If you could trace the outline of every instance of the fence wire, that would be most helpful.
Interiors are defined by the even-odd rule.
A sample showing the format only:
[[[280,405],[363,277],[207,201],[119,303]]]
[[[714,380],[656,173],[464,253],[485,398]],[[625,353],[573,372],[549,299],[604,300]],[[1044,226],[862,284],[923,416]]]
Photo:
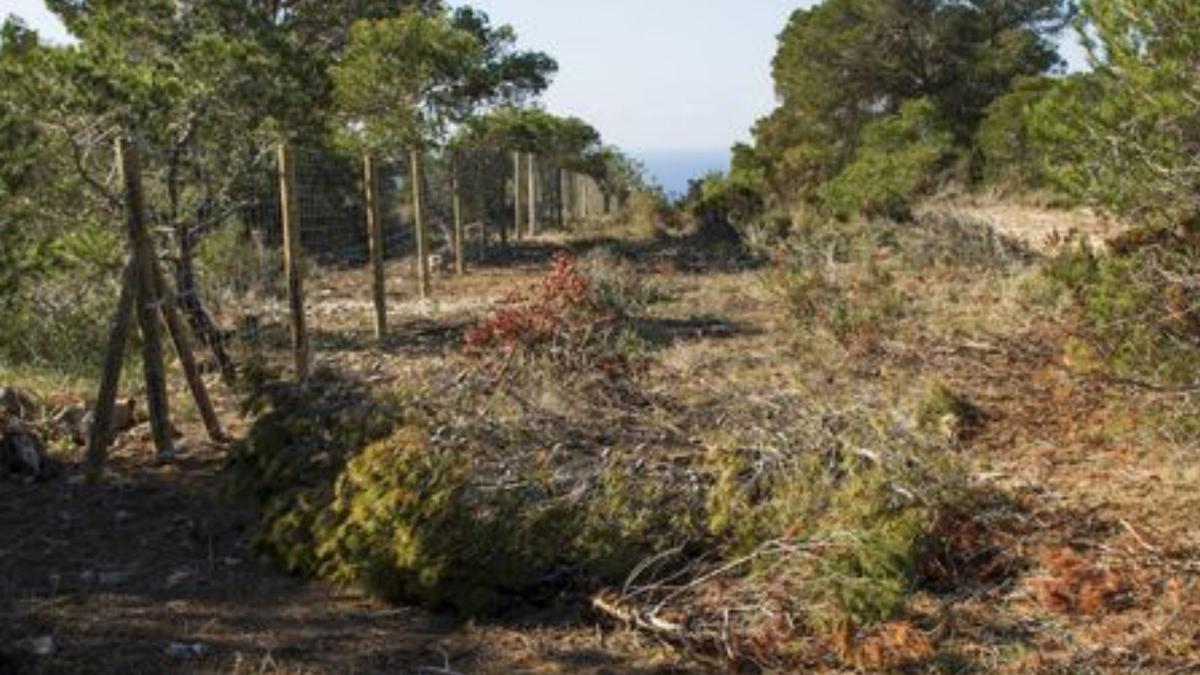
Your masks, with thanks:
[[[513,151],[499,149],[464,148],[423,154],[419,186],[431,265],[435,276],[453,273],[456,185],[467,267],[489,263],[505,246],[531,234],[535,217],[538,232],[587,228],[602,221],[614,209],[596,180],[549,158],[523,155],[519,177]],[[321,148],[298,147],[293,150],[295,223],[299,233],[309,351],[316,366],[329,354],[367,346],[374,341],[374,309],[364,161]],[[233,217],[205,237],[198,254],[199,293],[225,335],[235,339],[234,357],[241,363],[288,365],[292,318],[288,303],[279,176],[273,166],[247,195]],[[416,302],[416,224],[411,156],[398,152],[394,158],[376,162],[387,302],[395,309],[402,303]]]

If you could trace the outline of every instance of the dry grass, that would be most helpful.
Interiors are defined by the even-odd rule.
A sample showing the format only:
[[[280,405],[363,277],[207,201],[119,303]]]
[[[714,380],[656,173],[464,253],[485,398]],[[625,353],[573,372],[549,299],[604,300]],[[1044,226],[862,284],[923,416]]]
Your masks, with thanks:
[[[660,438],[645,449],[656,461],[686,463],[712,449],[760,442],[798,420],[796,402],[824,411],[859,412],[913,426],[934,382],[980,410],[978,429],[954,436],[954,452],[973,490],[991,496],[979,519],[938,522],[938,538],[954,552],[934,571],[942,581],[916,590],[900,616],[871,626],[844,623],[794,638],[811,671],[1061,673],[1121,672],[1180,673],[1200,670],[1200,498],[1197,447],[1159,432],[1158,420],[1180,402],[1166,394],[1130,388],[1078,373],[1064,348],[1074,326],[1059,299],[1044,287],[1037,260],[985,271],[939,266],[894,269],[890,282],[907,300],[907,311],[866,354],[818,332],[799,332],[762,270],[696,269],[657,255],[635,261],[662,297],[640,317],[652,338],[644,398],[656,403],[628,409],[618,400],[600,414],[548,380],[533,380],[513,398],[497,397],[486,412],[498,424],[531,424],[556,438],[586,428],[577,441],[599,447],[610,428],[618,438]],[[215,544],[181,546],[169,508],[192,518],[231,512],[204,488],[217,468],[213,460],[156,468],[135,432],[118,453],[113,485],[92,507],[65,485],[0,486],[2,504],[17,506],[0,519],[5,541],[49,540],[24,549],[19,560],[0,542],[0,654],[27,637],[51,632],[59,645],[43,672],[96,672],[122,667],[141,672],[319,673],[323,672],[600,673],[714,672],[725,656],[696,642],[659,636],[575,608],[499,625],[461,626],[415,610],[389,608],[285,579],[255,562],[232,525]],[[463,329],[540,271],[546,256],[531,255],[517,263],[437,279],[437,303],[416,303],[404,264],[395,263],[391,317],[395,333],[381,348],[371,341],[361,270],[324,274],[313,286],[313,329],[333,337],[318,344],[317,361],[382,388],[452,381],[463,366],[457,355]],[[1047,225],[1103,237],[1110,226],[1098,218],[992,205],[968,205],[972,215],[994,219],[1010,234],[1041,247]],[[137,563],[158,559],[163,566],[105,594],[80,588],[66,595],[47,586],[48,575],[75,579],[84,568],[123,559]],[[205,584],[160,588],[177,566],[207,567],[211,556],[243,560],[242,567],[210,573]],[[95,535],[108,531],[117,510],[134,514],[141,546],[102,545]],[[215,652],[201,661],[180,663],[162,655],[171,640],[211,645]],[[273,363],[286,364],[284,345],[267,341],[255,346]],[[547,253],[558,245],[587,249],[587,242],[545,239],[529,251]],[[703,589],[713,604],[737,589],[714,581]],[[52,391],[61,385],[54,380],[35,383]],[[690,616],[662,616],[686,626]],[[200,438],[190,422],[184,433]]]

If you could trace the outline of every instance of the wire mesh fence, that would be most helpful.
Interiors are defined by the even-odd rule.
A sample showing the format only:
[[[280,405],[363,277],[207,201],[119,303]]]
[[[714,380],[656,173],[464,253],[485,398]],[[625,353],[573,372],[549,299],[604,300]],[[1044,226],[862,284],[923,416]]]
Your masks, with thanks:
[[[461,249],[465,269],[497,259],[510,243],[546,231],[586,228],[606,217],[616,205],[604,199],[601,183],[552,159],[501,149],[463,148],[423,154],[415,177],[412,156],[399,154],[391,160],[368,162],[326,149],[300,146],[292,149],[290,172],[272,167],[245,197],[233,216],[204,238],[198,250],[198,292],[242,364],[287,363],[290,345],[295,360],[320,361],[326,354],[364,346],[385,333],[387,308],[418,300],[422,262],[434,276],[454,273]],[[290,221],[298,241],[294,271],[300,278],[302,317],[290,305],[288,234],[285,224]],[[368,171],[373,171],[379,222],[379,263],[373,265]],[[426,232],[425,256],[418,256],[418,225]],[[302,331],[305,345],[298,345],[296,331]]]

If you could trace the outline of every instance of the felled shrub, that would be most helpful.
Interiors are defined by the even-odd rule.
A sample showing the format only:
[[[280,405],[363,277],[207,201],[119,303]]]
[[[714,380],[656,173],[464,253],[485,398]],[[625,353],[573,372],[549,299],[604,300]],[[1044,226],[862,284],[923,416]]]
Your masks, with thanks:
[[[951,522],[971,510],[971,491],[963,468],[946,445],[887,420],[869,418],[859,413],[823,411],[793,397],[781,396],[774,403],[789,406],[788,424],[778,428],[737,431],[714,440],[702,466],[705,522],[712,540],[703,546],[708,555],[696,557],[666,548],[630,580],[631,593],[602,595],[605,604],[659,626],[664,620],[682,622],[693,645],[708,645],[729,659],[783,672],[797,671],[829,654],[822,646],[848,630],[850,648],[859,629],[866,635],[905,619],[912,601],[930,579],[946,579],[946,560],[968,566],[955,541],[941,541]],[[918,661],[934,651],[926,648]],[[852,648],[843,656],[851,663]]]
[[[555,256],[554,267],[547,275],[525,291],[511,296],[504,307],[482,320],[467,332],[464,351],[499,372],[514,360],[547,365],[560,372],[600,374],[614,380],[630,373],[634,365],[627,352],[622,349],[623,337],[628,331],[620,307],[611,304],[615,291],[612,286],[604,294],[581,272],[574,257],[564,252]]]
[[[603,584],[619,582],[646,557],[696,537],[693,504],[680,489],[685,483],[648,474],[635,453],[614,452],[585,461],[554,459],[538,448],[510,448],[501,453],[469,443],[432,443],[423,427],[412,426],[374,444],[350,461],[337,484],[334,499],[315,521],[320,574],[392,601],[408,601],[473,617],[490,616],[548,599],[565,590],[591,590]]]
[[[569,535],[564,529],[570,522],[569,514],[554,502],[528,494],[538,489],[536,483],[485,491],[473,487],[471,454],[462,448],[428,446],[424,430],[411,427],[372,445],[350,462],[337,485],[335,499],[321,519],[319,554],[326,575],[339,582],[359,585],[376,595],[394,601],[417,601],[434,608],[450,608],[471,616],[492,615],[514,599],[528,593],[552,567]]]
[[[618,582],[644,558],[698,537],[698,502],[693,486],[673,462],[651,462],[643,452],[620,451],[566,453],[547,447],[523,428],[497,429],[492,422],[466,422],[459,411],[464,402],[428,401],[417,394],[376,396],[326,373],[316,373],[305,387],[270,382],[259,389],[254,406],[264,410],[246,439],[231,450],[227,472],[230,488],[262,506],[253,541],[289,572],[353,586],[386,600],[410,602],[480,618],[551,599],[565,591],[583,591]]]
[[[923,548],[931,518],[958,501],[963,491],[962,473],[942,449],[899,430],[880,433],[863,420],[830,420],[820,425],[807,440],[824,448],[790,448],[785,458],[772,461],[743,452],[715,454],[715,486],[709,494],[709,528],[733,543],[735,553],[748,554],[770,542],[790,541],[796,555],[782,562],[773,555],[763,555],[763,568],[791,578],[793,611],[814,629],[828,629],[847,618],[862,625],[895,617],[916,587]],[[885,449],[865,449],[860,443],[889,443]],[[744,583],[757,584],[752,573]]]
[[[269,380],[260,384],[248,395],[247,408],[263,410],[244,439],[230,449],[225,473],[228,491],[251,498],[260,504],[261,516],[252,539],[291,573],[315,575],[318,567],[316,522],[334,498],[333,487],[349,459],[371,440],[387,435],[401,417],[403,409],[397,401],[368,393],[357,384],[344,381],[328,371],[317,371],[303,387]]]

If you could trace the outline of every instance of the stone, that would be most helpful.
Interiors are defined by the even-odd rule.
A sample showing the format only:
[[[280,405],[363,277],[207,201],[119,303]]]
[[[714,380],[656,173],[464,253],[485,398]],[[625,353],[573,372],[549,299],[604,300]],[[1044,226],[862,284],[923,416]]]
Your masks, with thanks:
[[[9,387],[0,387],[0,411],[11,417],[27,421],[32,421],[38,416],[40,408],[31,395],[20,389]]]
[[[13,476],[30,480],[36,480],[49,477],[55,472],[53,464],[46,455],[45,447],[40,437],[20,419],[0,413],[0,477]]]

